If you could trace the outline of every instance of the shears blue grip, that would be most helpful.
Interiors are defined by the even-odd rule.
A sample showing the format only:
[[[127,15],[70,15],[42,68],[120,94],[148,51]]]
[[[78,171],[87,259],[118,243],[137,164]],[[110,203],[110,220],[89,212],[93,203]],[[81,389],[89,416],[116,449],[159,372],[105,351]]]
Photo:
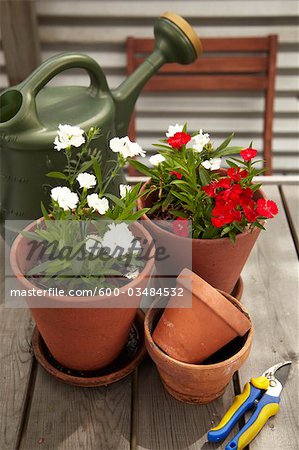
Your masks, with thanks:
[[[245,448],[256,436],[263,427],[269,418],[274,415],[279,411],[279,406],[280,398],[272,396],[265,394],[257,404],[254,411],[252,415],[245,425],[235,437],[226,445],[225,450],[241,450]]]
[[[245,384],[244,388],[242,393],[236,396],[231,406],[218,425],[210,430],[207,435],[208,441],[213,442],[218,442],[226,438],[230,432],[239,420],[248,410],[253,408],[255,402],[262,394],[262,389],[255,387],[251,382]]]

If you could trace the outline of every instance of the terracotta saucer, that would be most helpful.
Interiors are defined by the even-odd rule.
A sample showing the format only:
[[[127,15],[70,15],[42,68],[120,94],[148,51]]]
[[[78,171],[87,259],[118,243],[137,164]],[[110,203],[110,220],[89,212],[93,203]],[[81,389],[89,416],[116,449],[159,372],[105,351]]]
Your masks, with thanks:
[[[142,361],[146,353],[144,338],[144,314],[142,310],[138,310],[135,320],[130,332],[129,338],[123,350],[116,360],[108,366],[98,371],[82,372],[66,368],[60,365],[53,357],[46,346],[37,328],[33,331],[32,344],[36,359],[45,370],[56,378],[65,383],[82,387],[91,387],[106,386],[122,379],[134,371],[134,370]]]

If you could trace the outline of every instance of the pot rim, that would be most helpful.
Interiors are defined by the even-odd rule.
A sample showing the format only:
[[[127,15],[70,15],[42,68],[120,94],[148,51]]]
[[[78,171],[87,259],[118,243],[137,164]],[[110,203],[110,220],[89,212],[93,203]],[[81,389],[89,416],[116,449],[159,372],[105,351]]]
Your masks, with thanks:
[[[155,246],[152,237],[145,227],[138,222],[134,222],[134,225],[142,231],[149,244],[152,244],[150,251],[149,258],[139,276],[128,283],[121,288],[121,296],[128,291],[128,289],[136,287],[139,283],[140,278],[144,278],[148,275],[150,275],[154,266],[155,252]],[[13,273],[22,285],[27,289],[37,288],[38,287],[26,279],[25,274],[22,274],[17,260],[18,248],[22,241],[22,240],[27,239],[21,234],[19,234],[14,241],[10,251],[10,263]],[[74,303],[95,302],[99,300],[106,301],[112,300],[114,296],[98,296],[92,297],[71,297],[71,302]],[[52,301],[62,302],[69,301],[70,297],[68,296],[59,296],[51,295],[50,297]],[[31,231],[31,230],[35,224],[43,220],[43,218],[40,218],[31,223],[22,231]]]
[[[152,333],[149,328],[148,319],[151,314],[155,314],[155,309],[162,309],[153,307],[160,301],[160,298],[156,299],[152,304],[150,308],[146,312],[144,324],[145,342],[149,344],[150,348],[156,353],[158,354],[159,358],[167,360],[170,364],[179,366],[183,368],[197,370],[207,370],[216,369],[228,366],[232,364],[236,361],[246,352],[247,348],[251,346],[253,339],[254,331],[254,327],[248,312],[244,306],[236,298],[220,290],[218,291],[239,307],[245,315],[247,315],[251,323],[251,328],[249,329],[247,337],[243,345],[239,351],[229,358],[223,361],[217,363],[209,364],[193,364],[179,361],[175,359],[168,355],[160,349],[152,339]],[[158,365],[160,364],[153,361]]]
[[[206,239],[200,238],[194,239],[196,238],[185,237],[173,234],[163,228],[156,225],[154,221],[147,216],[146,212],[141,218],[146,221],[150,222],[152,227],[153,227],[160,232],[164,233],[164,234],[176,236],[174,237],[184,242],[186,240],[191,240],[195,242],[199,242],[203,245],[210,245],[215,242],[226,242],[230,241],[230,237],[222,237],[214,239]],[[260,229],[256,227],[252,231],[248,229],[236,235],[236,240],[234,244],[235,246],[238,240],[244,239],[250,234],[256,232],[260,232]],[[137,198],[137,205],[139,210],[143,208],[142,201],[142,197]],[[151,179],[149,179],[141,186],[140,193],[145,190],[146,186],[150,183]],[[260,187],[256,192],[260,193],[263,199],[266,199],[266,196],[263,190]]]

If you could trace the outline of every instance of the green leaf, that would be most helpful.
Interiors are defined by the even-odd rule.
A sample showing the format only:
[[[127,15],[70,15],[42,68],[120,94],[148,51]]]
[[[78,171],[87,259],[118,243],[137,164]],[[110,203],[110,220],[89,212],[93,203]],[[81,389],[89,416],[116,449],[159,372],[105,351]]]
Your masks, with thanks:
[[[152,176],[152,172],[147,166],[143,164],[138,161],[134,160],[129,160],[129,164],[139,171],[140,172],[147,176],[151,177]]]
[[[210,175],[208,171],[202,166],[200,167],[199,168],[199,174],[201,182],[202,185],[204,186],[210,183]]]
[[[249,188],[251,188],[253,192],[255,192],[259,189],[261,188],[262,184],[260,183],[258,184],[254,184]]]
[[[231,135],[223,141],[221,145],[217,147],[216,152],[218,152],[222,150],[228,146],[228,145],[231,141],[234,136],[234,133],[231,133]]]
[[[176,217],[182,217],[188,219],[188,215],[185,213],[181,211],[177,210],[172,210],[168,211],[171,212],[169,213]]]
[[[202,237],[204,239],[211,239],[218,235],[218,229],[212,225],[211,225],[203,232]]]
[[[105,197],[109,198],[110,199],[117,205],[121,207],[122,209],[125,208],[126,205],[125,204],[121,199],[114,195],[113,194],[105,193]]]
[[[83,163],[81,167],[77,173],[78,174],[79,174],[86,171],[87,170],[93,165],[93,161],[92,159]]]
[[[161,200],[160,202],[157,202],[154,206],[150,208],[149,212],[151,213],[149,214],[153,214],[154,210],[155,212],[156,210],[161,208],[162,204]]]
[[[47,172],[46,176],[52,178],[62,179],[66,180],[68,178],[64,173],[56,171],[53,171],[48,173]]]
[[[42,201],[41,202],[41,209],[43,216],[45,220],[49,220],[49,216],[47,211]]]
[[[42,241],[46,240],[44,238],[39,236],[34,232],[21,231],[21,233],[25,238],[35,241]]]
[[[229,160],[227,160],[226,163],[232,168],[238,168],[239,166],[231,161]]]
[[[257,222],[255,222],[254,225],[255,226],[263,230],[265,230],[265,227],[261,224]]]
[[[167,195],[162,204],[162,210],[165,211],[172,202],[173,198],[171,191],[169,191]]]
[[[137,220],[145,214],[151,209],[149,208],[144,208],[142,209],[131,215],[130,214],[129,220],[135,221],[136,220]]]
[[[94,157],[92,157],[93,162],[93,166],[94,172],[96,176],[100,191],[102,188],[103,181],[102,177],[102,173],[98,160]]]

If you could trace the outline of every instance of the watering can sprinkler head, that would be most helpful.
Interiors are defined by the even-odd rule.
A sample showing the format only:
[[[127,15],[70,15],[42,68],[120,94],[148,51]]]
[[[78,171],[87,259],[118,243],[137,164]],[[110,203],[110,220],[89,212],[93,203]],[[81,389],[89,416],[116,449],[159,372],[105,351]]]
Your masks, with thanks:
[[[167,62],[174,62],[182,64],[188,64],[194,62],[199,57],[202,52],[202,48],[201,41],[192,27],[184,18],[172,12],[164,12],[156,21],[154,27],[154,32],[156,43],[156,47],[160,49],[163,53]]]

